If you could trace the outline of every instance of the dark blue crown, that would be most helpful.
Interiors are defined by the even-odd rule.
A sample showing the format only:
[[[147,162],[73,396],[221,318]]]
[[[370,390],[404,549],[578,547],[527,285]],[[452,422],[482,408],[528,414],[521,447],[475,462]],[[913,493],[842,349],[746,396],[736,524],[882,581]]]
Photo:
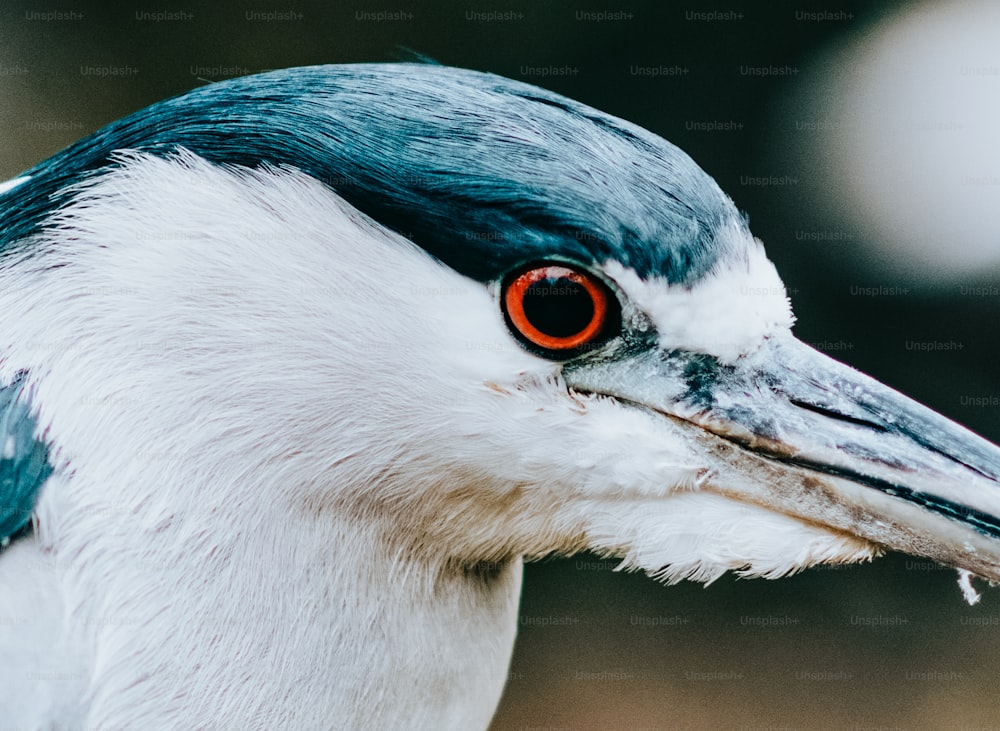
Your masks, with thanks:
[[[481,280],[493,279],[523,261],[557,256],[594,264],[614,258],[644,276],[661,275],[671,282],[690,283],[702,276],[724,252],[715,235],[721,225],[739,217],[732,204],[712,180],[682,151],[652,133],[550,92],[489,74],[423,64],[375,64],[306,67],[277,71],[209,85],[146,108],[87,137],[26,172],[32,179],[0,198],[0,253],[13,249],[69,197],[62,190],[89,172],[109,165],[112,151],[131,148],[164,155],[183,147],[213,162],[250,166],[266,163],[294,166],[326,183],[346,200],[382,224],[400,232],[460,272]]]

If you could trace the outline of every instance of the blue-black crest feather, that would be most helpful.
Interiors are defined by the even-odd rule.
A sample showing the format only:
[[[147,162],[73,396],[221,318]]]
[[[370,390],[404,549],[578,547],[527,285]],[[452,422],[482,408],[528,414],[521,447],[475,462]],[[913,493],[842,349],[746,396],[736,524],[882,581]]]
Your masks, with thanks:
[[[9,385],[0,387],[0,542],[4,543],[27,526],[41,487],[52,471],[46,445],[35,437],[36,421],[31,412],[28,397],[24,387],[24,377],[22,376]]]
[[[146,108],[89,136],[25,173],[32,179],[0,196],[0,255],[21,245],[69,195],[62,190],[89,172],[110,165],[114,150],[131,149],[167,154],[183,147],[213,162],[249,166],[266,163],[294,166],[326,183],[362,212],[403,234],[458,271],[481,280],[493,279],[523,261],[558,256],[596,263],[615,258],[644,276],[659,275],[672,282],[690,283],[708,271],[725,248],[715,236],[722,225],[739,217],[728,197],[680,149],[642,129],[545,90],[489,74],[423,64],[372,64],[295,68],[214,83]]]

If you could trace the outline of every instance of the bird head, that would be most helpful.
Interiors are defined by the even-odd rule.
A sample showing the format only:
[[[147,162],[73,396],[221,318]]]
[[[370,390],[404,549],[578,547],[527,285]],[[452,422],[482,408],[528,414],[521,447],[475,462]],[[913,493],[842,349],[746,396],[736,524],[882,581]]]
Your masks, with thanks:
[[[196,537],[245,504],[256,525],[277,511],[305,524],[332,521],[377,535],[391,555],[463,571],[551,554],[593,550],[667,580],[712,580],[727,571],[774,578],[819,562],[866,560],[886,548],[920,555],[1000,581],[1000,450],[954,423],[795,339],[789,301],[779,276],[730,198],[680,149],[641,128],[536,87],[481,73],[426,65],[361,65],[292,69],[205,86],[115,123],[22,175],[3,195],[0,310],[25,314],[2,330],[5,375],[25,374],[42,434],[77,483],[101,485],[126,511],[87,514],[110,530],[122,512],[147,523],[147,533],[187,522]],[[62,489],[41,513],[60,526],[57,504],[80,505],[87,491]],[[61,348],[35,347],[40,330]],[[80,408],[81,393],[101,409]]]

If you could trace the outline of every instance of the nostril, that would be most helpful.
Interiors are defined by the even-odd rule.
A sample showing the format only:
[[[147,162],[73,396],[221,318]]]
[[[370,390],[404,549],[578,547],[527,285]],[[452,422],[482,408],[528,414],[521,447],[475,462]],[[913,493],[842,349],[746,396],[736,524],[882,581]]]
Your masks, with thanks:
[[[887,432],[888,428],[884,425],[877,422],[841,413],[837,411],[816,404],[789,398],[789,403],[795,406],[826,417],[868,428],[882,432]]]

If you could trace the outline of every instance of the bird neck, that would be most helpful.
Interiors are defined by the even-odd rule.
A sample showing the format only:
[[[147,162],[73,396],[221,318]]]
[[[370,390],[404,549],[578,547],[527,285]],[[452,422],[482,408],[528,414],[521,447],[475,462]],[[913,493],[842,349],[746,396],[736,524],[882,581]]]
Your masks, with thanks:
[[[504,687],[515,635],[521,576],[521,561],[497,565],[464,567],[400,556],[369,527],[326,516],[326,520],[304,525],[302,521],[272,519],[251,532],[235,531],[200,541],[193,537],[183,543],[150,541],[148,532],[127,550],[118,536],[119,558],[113,575],[74,577],[89,593],[75,613],[86,634],[79,640],[94,648],[91,687],[95,689],[88,720],[93,727],[192,727],[215,721],[231,727],[360,728],[400,728],[402,718],[413,728],[486,728]]]
[[[281,622],[281,629],[299,634],[283,646],[291,651],[282,659],[287,667],[317,669],[307,674],[320,685],[302,702],[323,696],[329,711],[317,714],[314,725],[321,727],[335,717],[342,728],[400,728],[402,718],[414,728],[468,729],[487,728],[504,687],[515,637],[522,572],[521,561],[467,566],[400,552],[366,524],[362,527],[348,520],[311,527],[308,541],[324,546],[296,572],[279,577],[274,593],[293,592],[299,614]],[[300,727],[312,726],[312,719],[304,719]]]

